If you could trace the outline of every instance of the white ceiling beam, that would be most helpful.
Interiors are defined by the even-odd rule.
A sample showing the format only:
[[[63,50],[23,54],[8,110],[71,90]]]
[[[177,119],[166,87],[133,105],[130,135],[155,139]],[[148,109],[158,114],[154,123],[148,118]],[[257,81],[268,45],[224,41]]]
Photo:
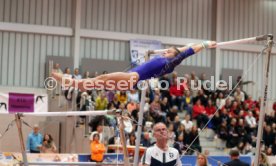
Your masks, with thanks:
[[[115,40],[128,41],[131,39],[141,39],[156,40],[160,41],[164,44],[175,45],[184,45],[188,43],[199,43],[205,40],[203,39],[199,39],[181,38],[176,37],[160,36],[149,35],[137,34],[129,33],[117,32],[105,31],[93,30],[85,29],[81,29],[80,34],[81,37],[86,38],[94,38],[111,40]]]
[[[15,32],[24,33],[41,34],[50,35],[67,36],[71,36],[73,35],[73,31],[72,28],[63,27],[49,26],[38,25],[28,24],[14,23],[0,22],[0,31]]]

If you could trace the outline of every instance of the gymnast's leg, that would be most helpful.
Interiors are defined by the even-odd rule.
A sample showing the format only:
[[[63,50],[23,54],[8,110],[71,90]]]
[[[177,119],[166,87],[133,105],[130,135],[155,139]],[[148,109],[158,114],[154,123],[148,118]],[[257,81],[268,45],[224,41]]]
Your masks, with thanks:
[[[83,80],[83,83],[79,83],[79,86],[83,89],[85,89],[85,84],[88,85],[88,88],[97,88],[101,89],[114,90],[114,89],[119,90],[128,90],[132,88],[136,85],[139,79],[139,74],[136,72],[128,72],[130,73],[124,72],[115,72],[113,73],[101,75],[97,77],[91,79]],[[93,86],[89,86],[90,83]]]
[[[128,72],[130,73],[122,72],[113,72],[115,73],[106,74],[93,78],[78,80],[63,77],[63,75],[58,73],[52,73],[52,76],[59,82],[61,82],[62,86],[65,87],[71,86],[79,88],[82,91],[91,90],[91,88],[107,89],[109,90],[113,89],[120,90],[128,90],[132,88],[135,86],[139,79],[139,74],[136,72]]]

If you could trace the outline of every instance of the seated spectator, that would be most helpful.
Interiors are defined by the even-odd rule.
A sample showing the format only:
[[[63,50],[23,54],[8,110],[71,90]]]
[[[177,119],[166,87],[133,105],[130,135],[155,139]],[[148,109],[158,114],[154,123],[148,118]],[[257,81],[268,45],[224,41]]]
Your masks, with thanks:
[[[74,69],[74,74],[72,78],[79,80],[83,79],[82,78],[81,74],[79,74],[79,69],[77,68]]]
[[[253,100],[251,95],[249,95],[247,100],[246,100],[243,102],[248,104],[248,108],[250,109],[254,106],[252,105],[256,105],[255,104],[254,100]]]
[[[185,96],[183,98],[183,108],[188,114],[192,115],[192,108],[193,106],[192,107],[193,102],[192,104],[193,99],[191,95],[191,91],[190,90],[186,90],[185,92]]]
[[[136,136],[134,132],[133,132],[129,134],[129,138],[126,143],[128,145],[135,146]]]
[[[173,147],[177,149],[178,150],[180,155],[182,155],[183,151],[187,149],[185,148],[184,143],[184,134],[183,133],[179,135],[178,135],[176,140],[173,145]]]
[[[41,148],[41,153],[56,153],[57,151],[57,149],[52,137],[50,134],[44,134],[42,147]]]
[[[189,133],[191,130],[193,126],[193,122],[191,120],[191,116],[188,114],[186,114],[185,117],[185,119],[181,121],[181,125],[182,123],[185,127],[185,131]]]
[[[118,97],[116,94],[113,98],[113,100],[111,102],[114,106],[117,110],[118,109],[120,105],[120,103],[118,99]]]
[[[267,147],[271,146],[274,142],[275,138],[275,133],[273,131],[271,126],[270,125],[266,125],[263,132],[263,139],[266,147]]]
[[[113,91],[107,91],[106,94],[108,101],[110,104],[112,102],[115,95],[115,92]]]
[[[136,103],[139,103],[140,99],[139,98],[139,92],[137,90],[133,89],[127,92],[127,98],[128,102],[133,101]]]
[[[182,98],[184,91],[184,87],[182,85],[178,85],[177,79],[173,79],[172,82],[172,84],[169,89],[171,97],[171,105],[175,105],[177,106],[179,110],[181,110]]]
[[[175,130],[174,127],[173,123],[169,123],[168,126],[168,140],[167,145],[170,147],[172,147],[174,143],[176,136],[174,130]]]
[[[87,79],[92,77],[90,77],[90,72],[89,71],[85,71],[83,75],[83,79]]]
[[[194,151],[196,151],[201,152],[202,150],[201,146],[200,145],[200,141],[198,135],[198,130],[197,126],[193,126],[191,131],[190,133],[186,133],[186,138],[184,138],[184,143],[187,147],[188,146],[193,142],[192,147],[191,145],[191,149],[188,149],[187,154],[190,155],[194,153]],[[194,150],[191,150],[192,149]]]
[[[178,107],[177,106],[173,106],[167,114],[167,122],[171,123],[172,122],[173,122],[175,118],[178,114],[177,111],[178,113]]]
[[[138,104],[133,100],[131,100],[127,105],[127,110],[129,113],[130,114],[131,114],[133,110],[137,110],[138,108]]]
[[[229,126],[228,127],[228,137],[226,146],[229,148],[232,148],[238,145],[239,141],[240,143],[239,133],[238,133],[236,125],[237,125],[237,120],[234,118],[232,118]]]
[[[103,110],[107,109],[107,107],[108,101],[106,96],[104,92],[105,91],[101,91],[99,95],[96,99],[95,106],[95,110]]]
[[[239,98],[241,102],[244,102],[245,100],[245,95],[243,91],[241,91],[240,87],[237,87],[234,93],[234,97],[236,98],[237,96],[238,100]]]
[[[170,110],[170,106],[168,100],[168,98],[166,97],[164,97],[161,102],[160,104],[161,108],[162,114],[166,115],[169,111]]]
[[[221,109],[224,105],[225,107],[226,102],[226,98],[225,100],[224,95],[221,91],[218,95],[218,98],[216,100],[216,104],[217,108]]]
[[[212,100],[210,98],[207,103],[207,106],[205,108],[207,116],[209,117],[214,116],[212,115],[216,112],[216,108],[213,104]]]
[[[154,100],[150,105],[150,113],[149,111],[150,116],[154,119],[155,123],[163,121],[164,123],[165,121],[165,119],[163,115],[162,116],[160,101],[160,96],[156,95],[154,96]]]
[[[228,139],[228,135],[227,122],[226,120],[223,120],[221,124],[218,128],[216,132],[219,139],[220,138],[222,140],[226,141]]]
[[[63,87],[62,89],[66,99],[69,100],[73,99],[72,98],[72,94],[74,90],[74,88],[72,87]],[[67,67],[64,72],[63,77],[68,78],[73,78],[72,73],[71,75],[71,71],[69,67]]]
[[[181,123],[178,127],[177,129],[176,127],[176,133],[175,131],[176,137],[177,139],[178,137],[178,136],[182,134],[183,135],[184,135],[186,131],[185,130],[185,126]]]
[[[246,127],[248,133],[255,133],[255,132],[257,128],[257,124],[256,120],[251,111],[249,111],[247,116],[245,117]]]
[[[143,135],[141,142],[142,146],[146,147],[150,147],[151,145],[151,140],[149,132],[144,132]]]
[[[118,92],[120,93],[116,94],[118,99],[120,103],[126,104],[128,100],[127,97],[126,92],[124,91],[120,91]]]
[[[51,70],[56,73],[63,74],[63,72],[60,68],[60,64],[59,63],[55,63],[54,68]],[[58,83],[56,87],[57,88],[53,90],[52,93],[54,95],[60,95],[61,89],[61,85]]]
[[[103,161],[103,157],[105,152],[105,148],[104,144],[102,144],[99,140],[99,135],[100,134],[96,133],[93,135],[93,139],[90,145],[91,153],[91,161],[94,162],[101,162]]]
[[[193,119],[196,119],[197,121],[197,126],[200,126],[198,127],[203,128],[204,124],[205,126],[208,121],[209,120],[206,114],[206,111],[204,106],[202,104],[201,106],[201,101],[202,100],[198,99],[193,107]]]
[[[194,99],[193,97],[193,101],[194,105],[198,100],[200,100],[202,105],[205,107],[207,106],[207,104],[208,100],[206,95],[205,95],[203,90],[201,88],[198,92],[198,94]]]

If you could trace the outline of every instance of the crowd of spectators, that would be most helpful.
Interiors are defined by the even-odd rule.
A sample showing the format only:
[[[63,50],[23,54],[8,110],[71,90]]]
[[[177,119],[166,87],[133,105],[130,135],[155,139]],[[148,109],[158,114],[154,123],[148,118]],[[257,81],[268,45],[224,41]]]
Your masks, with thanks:
[[[230,94],[229,86],[225,86],[223,90],[214,90],[210,89],[211,85],[209,85],[205,73],[198,78],[194,72],[183,76],[175,72],[170,75],[165,75],[161,78],[149,81],[149,87],[146,93],[146,98],[144,108],[144,117],[141,141],[142,146],[148,147],[156,141],[152,137],[152,125],[158,122],[163,122],[167,125],[169,132],[169,145],[177,148],[181,154],[193,154],[195,150],[201,152],[200,140],[197,136],[200,130],[207,127],[211,129],[216,133],[216,137],[226,141],[226,148],[237,148],[241,154],[246,154],[251,153],[256,144],[257,126],[260,112],[261,98],[255,100],[243,90],[244,82],[238,78],[237,81],[238,87]],[[78,107],[79,111],[92,110],[102,110],[107,109],[114,110],[119,109],[115,116],[103,117],[106,121],[105,125],[108,125],[114,129],[114,136],[106,140],[105,144],[111,143],[115,143],[114,139],[118,136],[118,117],[122,115],[132,119],[133,123],[132,131],[128,133],[127,141],[129,145],[133,145],[136,138],[137,125],[141,94],[137,88],[129,91],[116,91],[94,90],[83,92],[79,92],[77,99]],[[265,116],[262,150],[268,155],[276,155],[276,102],[273,106],[273,111]],[[70,74],[70,70],[66,69],[64,73],[69,77],[77,79],[82,79],[78,69],[74,69],[74,74]],[[67,99],[72,100],[71,96],[72,90],[69,89],[64,90]],[[92,77],[87,70],[83,77],[88,78]],[[177,77],[183,77],[186,81],[180,81]],[[92,121],[98,121],[99,117],[94,117]],[[190,150],[186,148],[193,142]],[[91,128],[97,129],[92,124]],[[207,85],[207,87],[203,88],[203,85]],[[218,85],[222,87],[225,85]]]

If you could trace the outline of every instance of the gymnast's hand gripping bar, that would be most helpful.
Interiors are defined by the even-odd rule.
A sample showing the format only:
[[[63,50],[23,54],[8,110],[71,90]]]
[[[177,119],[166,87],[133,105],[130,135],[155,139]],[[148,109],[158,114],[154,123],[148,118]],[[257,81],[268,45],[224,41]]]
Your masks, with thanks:
[[[265,34],[267,35],[262,35],[254,37],[241,39],[235,40],[230,41],[222,42],[217,43],[216,47],[220,47],[226,45],[239,44],[252,42],[257,41],[267,40],[268,38],[273,39],[273,35],[271,34]],[[155,54],[162,53],[168,50],[166,49],[161,49],[159,50],[150,50],[149,53],[151,54]]]

